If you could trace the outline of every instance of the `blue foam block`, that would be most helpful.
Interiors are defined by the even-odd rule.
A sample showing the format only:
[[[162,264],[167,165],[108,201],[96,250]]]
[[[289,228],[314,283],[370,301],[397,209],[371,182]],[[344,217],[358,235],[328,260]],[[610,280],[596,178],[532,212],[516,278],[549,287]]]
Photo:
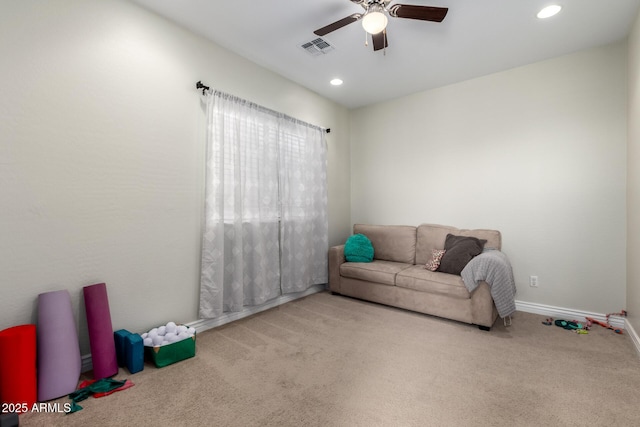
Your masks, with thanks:
[[[126,357],[125,342],[125,338],[133,334],[125,329],[120,329],[114,333],[114,338],[116,351],[116,355],[118,366],[123,367],[126,365]]]
[[[144,366],[144,349],[143,340],[141,336],[137,334],[130,334],[125,337],[125,356],[126,366],[132,375],[133,374],[143,370]]]

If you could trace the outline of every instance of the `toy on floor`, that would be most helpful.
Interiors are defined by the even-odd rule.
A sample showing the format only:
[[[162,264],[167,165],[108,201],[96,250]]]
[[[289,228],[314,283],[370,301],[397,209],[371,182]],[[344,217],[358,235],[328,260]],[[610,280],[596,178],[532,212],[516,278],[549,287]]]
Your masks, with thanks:
[[[610,316],[615,316],[626,317],[627,315],[626,309],[616,313],[610,313],[606,315],[606,322],[599,321],[591,317],[585,317],[586,321],[584,324],[575,321],[569,321],[560,319],[556,320],[550,317],[541,322],[545,325],[549,326],[554,324],[565,329],[574,331],[579,334],[587,334],[593,324],[599,325],[613,331],[618,334],[623,334],[623,329],[612,326],[609,321]]]
[[[68,396],[72,400],[69,413],[73,413],[83,409],[78,403],[86,399],[91,395],[96,398],[107,396],[117,391],[124,390],[133,386],[134,384],[129,380],[117,380],[110,378],[105,378],[97,380],[86,380],[79,384],[78,389]]]
[[[579,330],[584,329],[584,326],[580,323],[573,321],[568,321],[560,319],[554,321],[555,325],[563,328],[569,330]]]
[[[560,319],[556,320],[550,317],[541,323],[548,326],[555,325],[567,330],[571,330],[579,334],[588,334],[588,325],[580,323],[576,321],[569,321]]]
[[[586,317],[588,328],[593,324],[596,324],[611,330],[618,334],[623,334],[623,330],[621,328],[617,328],[611,325],[609,321],[610,316],[615,316],[626,317],[627,313],[625,309],[618,313],[610,313],[606,315],[606,322],[602,322],[594,319],[590,317]]]

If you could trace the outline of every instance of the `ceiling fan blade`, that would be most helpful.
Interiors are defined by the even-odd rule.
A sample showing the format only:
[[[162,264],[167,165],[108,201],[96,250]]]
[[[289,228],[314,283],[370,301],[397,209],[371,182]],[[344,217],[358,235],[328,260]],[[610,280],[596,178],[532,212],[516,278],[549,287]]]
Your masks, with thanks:
[[[395,4],[389,8],[389,14],[394,17],[414,19],[437,22],[442,22],[448,12],[448,8],[399,4]]]
[[[355,13],[347,17],[314,31],[314,35],[315,34],[319,36],[323,36],[327,34],[343,27],[347,25],[357,21],[362,18],[363,14],[359,13]]]
[[[386,30],[384,30],[380,32],[372,35],[373,46],[373,50],[376,51],[383,49],[387,47],[388,47],[388,40],[386,32]]]

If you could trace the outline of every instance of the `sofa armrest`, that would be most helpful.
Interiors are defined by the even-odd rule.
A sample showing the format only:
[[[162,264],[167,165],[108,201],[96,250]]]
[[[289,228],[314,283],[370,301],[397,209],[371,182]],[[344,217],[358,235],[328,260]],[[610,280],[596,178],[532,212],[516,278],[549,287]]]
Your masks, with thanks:
[[[340,245],[338,246],[334,246],[329,249],[329,289],[333,292],[340,293],[340,265],[346,262],[344,254],[344,245]]]

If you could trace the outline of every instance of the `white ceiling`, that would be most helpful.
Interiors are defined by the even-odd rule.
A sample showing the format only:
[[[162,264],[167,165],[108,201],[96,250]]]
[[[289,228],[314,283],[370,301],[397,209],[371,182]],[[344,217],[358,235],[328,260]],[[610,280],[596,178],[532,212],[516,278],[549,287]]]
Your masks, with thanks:
[[[640,0],[395,0],[390,3],[448,7],[448,14],[442,23],[437,23],[389,17],[388,32],[389,48],[374,53],[370,41],[368,47],[364,47],[365,33],[359,21],[323,36],[335,49],[319,56],[312,56],[299,46],[316,38],[312,31],[364,9],[348,0],[132,0],[144,7],[160,14],[238,54],[349,108],[354,108],[453,83],[581,50],[614,42],[626,37],[637,15]],[[558,15],[546,20],[538,20],[535,13],[548,4],[559,4],[564,8]],[[345,83],[337,88],[328,82],[335,77],[341,78]],[[215,87],[215,83],[202,76],[204,82]]]

